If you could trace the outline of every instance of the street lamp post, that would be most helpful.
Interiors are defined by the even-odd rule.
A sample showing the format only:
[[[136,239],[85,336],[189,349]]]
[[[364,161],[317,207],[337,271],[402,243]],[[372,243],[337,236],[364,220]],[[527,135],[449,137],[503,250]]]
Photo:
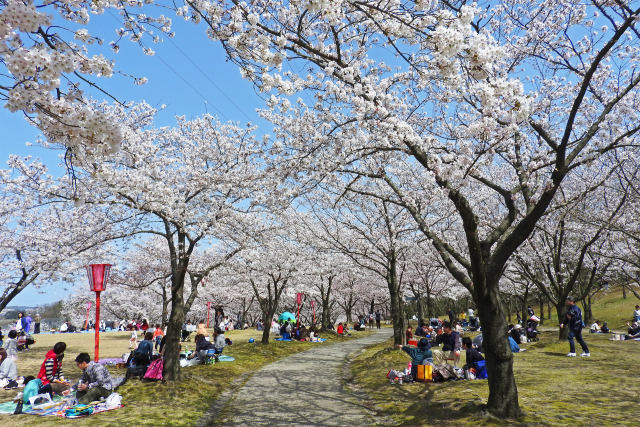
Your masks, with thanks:
[[[92,264],[86,266],[90,289],[92,292],[96,292],[96,309],[95,332],[95,349],[94,358],[95,362],[99,362],[99,333],[100,311],[100,293],[105,290],[111,266],[111,264]]]

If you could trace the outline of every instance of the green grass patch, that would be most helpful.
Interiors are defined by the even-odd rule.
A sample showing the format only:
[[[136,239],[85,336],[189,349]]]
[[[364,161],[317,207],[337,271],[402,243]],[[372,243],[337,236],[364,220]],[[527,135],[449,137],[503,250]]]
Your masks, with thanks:
[[[567,358],[568,342],[558,342],[556,333],[542,333],[540,342],[524,344],[528,351],[514,355],[514,371],[518,388],[520,404],[526,415],[520,420],[512,420],[512,424],[551,425],[610,425],[615,423],[623,425],[636,424],[632,420],[640,419],[640,407],[636,404],[640,388],[635,371],[640,350],[640,341],[609,341],[607,336],[586,334],[585,339],[590,348],[592,358]],[[501,425],[505,423],[486,415],[481,409],[488,397],[487,380],[468,381],[464,380],[441,383],[418,383],[391,385],[385,376],[390,368],[405,368],[410,357],[400,350],[391,348],[392,341],[368,348],[353,360],[351,368],[356,381],[369,397],[369,404],[397,425]]]
[[[185,426],[194,424],[223,392],[230,388],[233,381],[244,374],[250,374],[265,365],[298,352],[308,350],[314,346],[331,344],[342,340],[364,337],[371,332],[353,332],[351,337],[341,338],[328,334],[321,335],[328,340],[323,343],[283,342],[272,341],[267,345],[258,344],[263,333],[253,330],[229,331],[225,335],[235,342],[223,352],[235,358],[235,362],[223,362],[213,365],[187,367],[181,370],[183,380],[176,382],[160,383],[131,380],[117,391],[123,395],[124,408],[74,420],[73,424],[78,426],[151,425]],[[75,382],[81,376],[73,361],[77,354],[83,351],[92,353],[94,334],[57,334],[52,335],[35,335],[36,341],[29,352],[20,352],[17,363],[19,375],[36,375],[47,351],[58,341],[64,341],[68,344],[63,366],[66,377]],[[129,333],[124,332],[101,333],[100,355],[104,358],[119,357],[128,350]],[[40,417],[32,415],[22,415],[16,416],[0,415],[0,425],[29,425],[48,426],[71,422],[53,417]],[[15,390],[10,391],[0,390],[0,402],[11,400],[16,394]],[[113,376],[124,376],[126,370],[113,367],[109,369]],[[182,344],[187,349],[192,349],[196,346],[192,342]],[[248,338],[254,338],[257,342],[249,344]]]

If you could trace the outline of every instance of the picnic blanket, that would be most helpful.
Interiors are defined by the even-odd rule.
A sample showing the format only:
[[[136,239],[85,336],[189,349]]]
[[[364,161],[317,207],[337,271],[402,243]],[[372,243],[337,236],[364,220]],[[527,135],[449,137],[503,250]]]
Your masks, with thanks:
[[[200,360],[196,358],[192,358],[194,359],[181,359],[180,362],[180,366],[183,367],[193,366],[202,364]],[[218,362],[231,362],[235,360],[235,358],[231,356],[225,355],[220,355],[218,358]]]
[[[291,339],[275,338],[275,341],[283,341],[288,342],[295,341]],[[323,342],[327,340],[325,339],[321,338],[317,341],[304,341],[307,342]]]
[[[99,413],[121,408],[124,406],[122,405],[115,407],[109,408],[105,402],[94,403],[86,406],[91,406],[92,411],[90,414],[80,415],[67,415],[66,412],[69,407],[66,403],[66,401],[59,401],[57,405],[48,409],[40,410],[36,410],[32,408],[26,411],[23,409],[23,413],[44,416],[54,416],[71,419],[85,417]]]
[[[22,414],[27,414],[43,416],[54,416],[66,418],[79,418],[123,407],[123,405],[115,407],[108,408],[106,402],[98,402],[90,404],[92,410],[91,414],[76,416],[69,416],[65,414],[66,410],[70,407],[68,397],[64,398],[60,396],[55,396],[51,406],[50,406],[45,409],[34,409],[28,404],[23,405]],[[8,402],[0,403],[0,414],[13,414],[16,407],[16,402]]]
[[[120,358],[106,358],[98,360],[98,364],[109,366],[114,366],[120,363],[124,363],[127,361]]]
[[[289,342],[293,340],[290,339],[278,338],[275,338],[275,341],[285,341]]]

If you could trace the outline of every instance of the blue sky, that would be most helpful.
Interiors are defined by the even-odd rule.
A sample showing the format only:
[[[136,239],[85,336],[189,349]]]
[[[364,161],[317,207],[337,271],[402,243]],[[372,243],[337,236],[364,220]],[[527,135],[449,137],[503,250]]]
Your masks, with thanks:
[[[138,77],[146,77],[150,80],[146,85],[135,86],[131,79],[115,74],[113,78],[97,80],[99,84],[121,101],[145,101],[154,107],[167,106],[157,117],[156,126],[173,125],[175,115],[184,115],[188,118],[194,118],[206,112],[216,115],[223,121],[233,121],[243,124],[251,122],[261,126],[260,132],[271,133],[271,126],[258,118],[255,110],[263,105],[263,101],[250,82],[243,80],[236,66],[226,60],[226,56],[221,46],[206,38],[203,27],[174,19],[175,39],[166,39],[160,44],[151,46],[156,52],[155,56],[144,56],[139,46],[128,41],[121,41],[121,51],[114,56],[117,70]],[[39,132],[25,121],[21,113],[11,113],[5,108],[0,108],[0,128],[2,135],[0,146],[0,160],[4,163],[10,154],[29,155],[39,158],[47,164],[53,174],[64,174],[64,170],[59,164],[60,151],[43,149],[36,146],[27,146],[25,142],[34,142]],[[38,289],[28,288],[13,300],[11,305],[38,305],[52,302],[63,298],[70,293],[72,285],[55,284]],[[114,32],[118,25],[113,15],[106,12],[104,16],[92,17],[94,24],[89,28],[94,28],[104,35],[105,45],[116,36]],[[88,288],[87,284],[83,281],[77,284],[81,289]]]

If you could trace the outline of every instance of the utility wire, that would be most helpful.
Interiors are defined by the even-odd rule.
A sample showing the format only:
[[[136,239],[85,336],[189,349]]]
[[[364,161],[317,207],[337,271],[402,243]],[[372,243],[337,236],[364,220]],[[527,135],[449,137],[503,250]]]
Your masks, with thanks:
[[[171,43],[209,82],[225,97],[227,101],[237,109],[247,120],[251,122],[251,118],[247,115],[241,107],[235,103],[231,97],[226,94],[222,88],[217,85],[213,79],[194,61],[180,48],[178,44],[174,42],[172,38],[167,37]]]

